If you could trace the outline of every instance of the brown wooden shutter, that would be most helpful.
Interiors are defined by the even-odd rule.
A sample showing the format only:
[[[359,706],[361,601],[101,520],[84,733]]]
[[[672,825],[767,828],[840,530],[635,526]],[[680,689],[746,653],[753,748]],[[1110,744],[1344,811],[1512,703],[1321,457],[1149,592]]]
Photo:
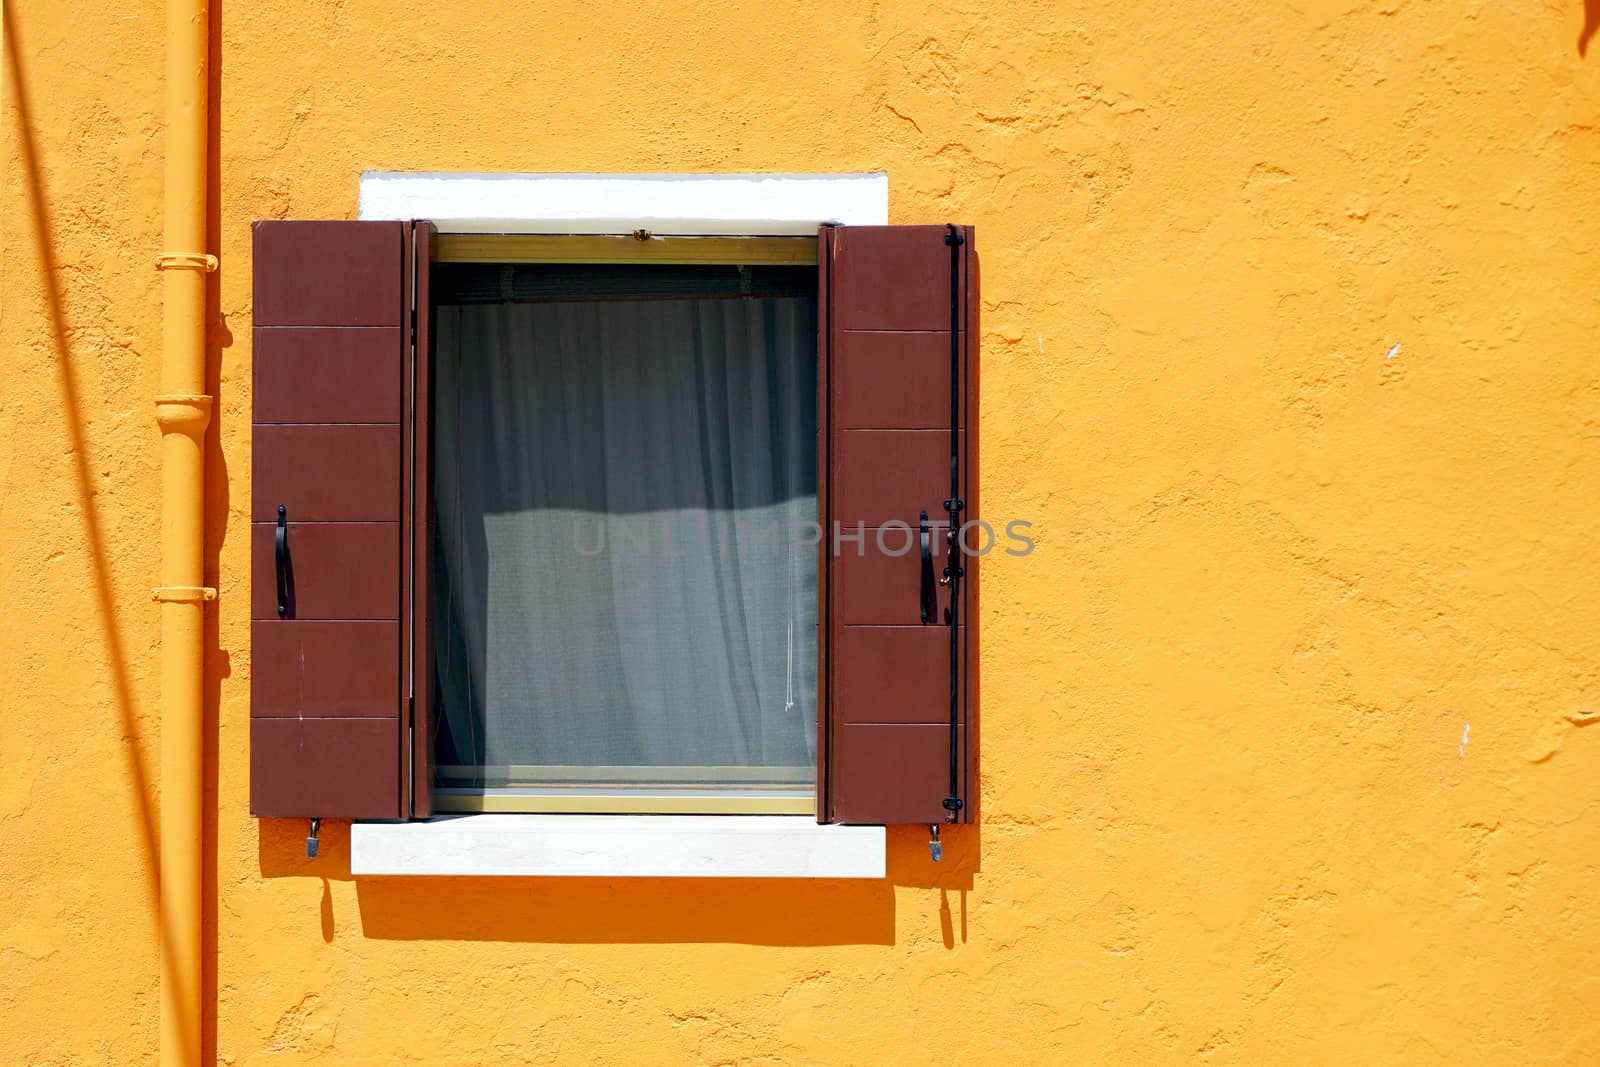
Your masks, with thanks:
[[[971,227],[957,227],[954,264],[948,226],[830,227],[821,231],[822,378],[826,405],[819,451],[828,477],[822,495],[826,546],[837,528],[853,538],[859,523],[865,544],[842,539],[825,555],[825,705],[821,813],[830,821],[849,823],[963,823],[976,819],[976,628],[977,558],[964,555],[956,605],[955,812],[943,803],[950,796],[951,702],[950,588],[937,586],[937,614],[931,622],[922,621],[919,512],[926,510],[932,529],[934,576],[944,573],[952,465],[951,406],[955,398],[962,524],[978,520],[976,473],[976,260]],[[976,551],[987,537],[975,528],[966,541]],[[957,350],[953,375],[951,346],[953,307]]]
[[[408,673],[413,700],[410,740],[411,816],[425,819],[432,814],[430,789],[433,778],[433,718],[435,676],[433,671],[429,573],[432,538],[433,457],[431,431],[434,319],[429,281],[436,234],[433,224],[419,220],[412,229],[411,267],[414,289],[412,304],[414,311],[408,430],[411,495],[406,509],[410,519],[408,533],[410,586],[408,592],[411,631],[408,642]]]
[[[254,224],[254,407],[252,497],[251,812],[260,817],[397,818],[410,809],[408,565],[412,491],[407,411],[415,388],[410,372],[411,224],[401,222],[264,221]],[[286,551],[283,609],[278,606],[280,507]]]

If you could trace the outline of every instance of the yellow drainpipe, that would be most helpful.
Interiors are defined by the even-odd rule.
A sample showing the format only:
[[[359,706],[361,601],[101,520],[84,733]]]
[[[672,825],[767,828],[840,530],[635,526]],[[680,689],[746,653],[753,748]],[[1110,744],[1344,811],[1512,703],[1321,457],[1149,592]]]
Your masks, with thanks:
[[[156,590],[161,622],[160,899],[161,933],[161,1061],[168,1065],[198,1065],[201,1059],[202,799],[202,635],[204,603],[215,598],[215,590],[203,588],[202,563],[204,439],[213,400],[204,394],[206,274],[216,268],[216,258],[205,253],[208,21],[206,0],[168,0],[166,27],[166,125],[163,251],[156,261],[162,277],[163,351],[155,416],[162,433],[161,588]]]

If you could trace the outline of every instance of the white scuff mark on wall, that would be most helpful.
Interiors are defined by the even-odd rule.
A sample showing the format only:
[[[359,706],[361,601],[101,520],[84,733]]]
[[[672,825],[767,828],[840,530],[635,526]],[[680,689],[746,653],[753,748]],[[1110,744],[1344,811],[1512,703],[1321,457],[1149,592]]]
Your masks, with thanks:
[[[1458,747],[1458,761],[1464,759],[1465,749],[1469,741],[1470,723],[1466,723],[1464,727]]]
[[[1401,343],[1397,342],[1388,350],[1386,360],[1391,360],[1401,351]]]
[[[1037,340],[1040,353],[1042,354],[1044,350],[1042,339],[1042,331],[1036,331]]]

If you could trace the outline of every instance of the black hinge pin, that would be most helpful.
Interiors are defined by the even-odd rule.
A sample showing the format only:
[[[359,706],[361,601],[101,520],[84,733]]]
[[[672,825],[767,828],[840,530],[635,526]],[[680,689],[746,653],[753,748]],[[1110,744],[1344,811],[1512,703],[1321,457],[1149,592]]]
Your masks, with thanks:
[[[310,818],[310,834],[306,839],[306,855],[309,860],[317,857],[319,845],[318,836],[320,825],[320,818]]]
[[[949,632],[949,790],[942,803],[946,822],[957,822],[964,805],[960,793],[959,729],[961,713],[961,691],[959,638],[960,582],[965,572],[961,564],[961,514],[965,506],[962,496],[960,431],[962,390],[960,331],[961,326],[960,287],[964,237],[959,227],[949,223],[944,240],[950,251],[950,496],[943,502],[948,518],[947,542],[948,549],[942,584],[950,588],[946,621]],[[941,852],[934,824],[934,841],[929,845],[937,861]]]

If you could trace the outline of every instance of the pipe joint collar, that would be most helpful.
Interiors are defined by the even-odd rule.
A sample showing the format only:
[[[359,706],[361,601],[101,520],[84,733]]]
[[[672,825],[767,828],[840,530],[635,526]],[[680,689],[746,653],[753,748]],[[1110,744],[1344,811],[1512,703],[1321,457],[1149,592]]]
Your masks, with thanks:
[[[198,394],[167,394],[155,397],[157,423],[164,433],[177,432],[195,434],[203,433],[210,420],[212,397]]]

